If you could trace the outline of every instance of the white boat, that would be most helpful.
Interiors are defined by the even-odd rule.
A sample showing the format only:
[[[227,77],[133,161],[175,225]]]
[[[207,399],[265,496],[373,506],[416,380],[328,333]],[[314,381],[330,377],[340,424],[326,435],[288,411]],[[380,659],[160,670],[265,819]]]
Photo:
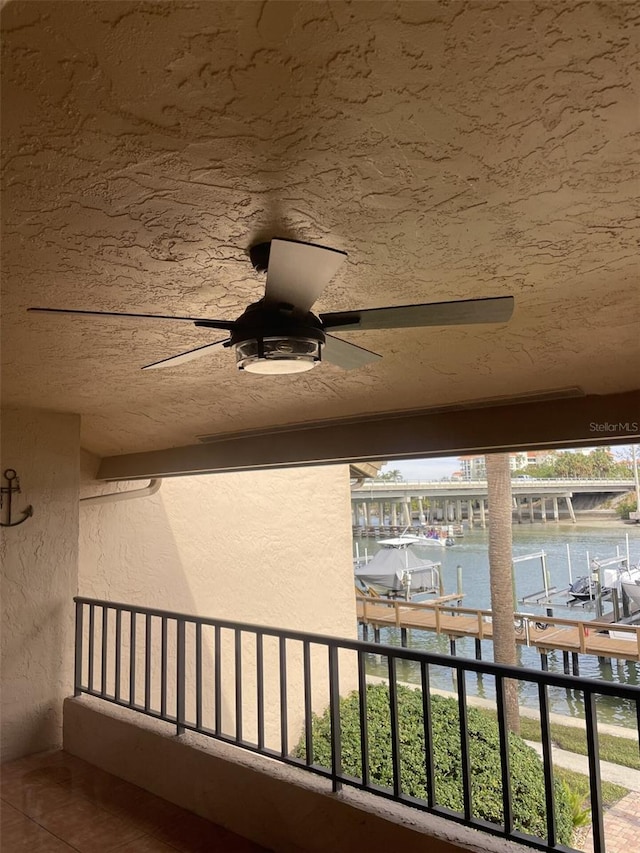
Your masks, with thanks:
[[[410,598],[413,593],[434,593],[440,591],[440,563],[420,559],[410,548],[411,543],[405,537],[399,537],[394,540],[388,540],[386,546],[379,551],[365,564],[355,567],[355,578],[366,588],[371,588],[376,592],[398,597]]]
[[[379,544],[394,547],[400,547],[408,544],[412,544],[429,547],[434,546],[448,547],[455,544],[455,539],[453,533],[453,528],[450,526],[446,528],[433,529],[433,532],[429,534],[403,532],[400,536],[382,540],[379,540]]]
[[[630,579],[622,579],[621,584],[622,590],[628,597],[631,604],[631,611],[634,612],[640,611],[640,567],[632,567],[629,573],[633,575],[634,571],[636,575],[628,578]]]

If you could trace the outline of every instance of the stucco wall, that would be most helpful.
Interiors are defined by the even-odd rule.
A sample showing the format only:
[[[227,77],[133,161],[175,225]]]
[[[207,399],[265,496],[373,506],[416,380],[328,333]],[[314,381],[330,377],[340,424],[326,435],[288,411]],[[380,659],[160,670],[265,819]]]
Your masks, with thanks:
[[[105,505],[81,504],[79,582],[81,595],[222,619],[350,637],[355,636],[356,624],[351,545],[349,470],[347,466],[326,467],[166,479],[157,495]],[[280,749],[278,642],[266,637],[264,656],[267,746]],[[298,739],[303,718],[302,645],[287,642],[287,676],[290,746]],[[243,738],[256,742],[255,638],[247,633],[243,641]],[[222,635],[223,704],[223,731],[235,734],[235,672],[233,634],[227,631]],[[327,648],[319,648],[312,653],[313,705],[318,711],[328,705]],[[213,630],[203,630],[203,670],[211,689],[204,688],[204,724],[213,727]],[[83,453],[83,496],[114,489],[91,480],[97,460]],[[154,619],[152,644],[154,649],[153,707],[159,707],[159,624]],[[341,692],[354,687],[354,661],[342,660]],[[138,620],[138,673],[143,673],[144,627]],[[193,677],[193,633],[187,632],[188,674]],[[193,691],[187,697],[187,718],[194,720]],[[169,655],[172,659],[175,638],[169,625]],[[141,703],[144,681],[141,676],[135,698]],[[173,701],[174,677],[169,677],[169,707]],[[125,649],[128,643],[128,621],[123,618]]]
[[[73,609],[71,600],[77,589],[79,452],[80,420],[78,416],[31,410],[2,410],[1,471],[14,467],[20,478],[22,494],[14,499],[15,520],[29,503],[33,506],[33,517],[15,528],[1,528],[2,591],[2,761],[60,745],[62,738],[62,701],[72,690],[73,658]]]
[[[331,794],[331,782],[294,767],[289,767],[189,733],[177,739],[166,724],[136,716],[125,710],[81,698],[65,702],[65,750],[158,795],[279,853],[351,853],[356,850],[371,853],[456,853],[463,850],[478,853],[521,853],[525,849],[520,845],[373,795],[344,787],[341,793]]]

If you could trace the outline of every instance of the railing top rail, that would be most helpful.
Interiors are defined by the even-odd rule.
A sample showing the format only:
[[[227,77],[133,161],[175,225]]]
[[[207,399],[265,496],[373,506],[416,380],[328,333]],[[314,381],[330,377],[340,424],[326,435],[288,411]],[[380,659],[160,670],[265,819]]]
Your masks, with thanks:
[[[313,643],[418,662],[506,678],[510,678],[573,690],[582,690],[603,695],[608,695],[640,702],[640,686],[614,684],[598,680],[564,675],[466,658],[350,639],[226,620],[96,599],[77,596],[73,600],[78,604],[101,607],[144,615],[169,618],[197,624],[253,633],[296,641]]]

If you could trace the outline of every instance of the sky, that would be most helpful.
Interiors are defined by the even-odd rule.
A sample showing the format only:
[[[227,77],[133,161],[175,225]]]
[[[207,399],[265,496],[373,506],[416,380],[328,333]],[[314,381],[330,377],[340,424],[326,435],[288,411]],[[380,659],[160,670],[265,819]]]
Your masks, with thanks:
[[[400,471],[404,479],[408,481],[420,481],[439,480],[444,477],[450,477],[454,472],[459,470],[458,456],[426,459],[388,461],[382,469],[382,473],[396,469]],[[631,452],[631,445],[621,445],[613,449],[615,456],[629,456]],[[576,452],[587,452],[595,448],[581,448]]]

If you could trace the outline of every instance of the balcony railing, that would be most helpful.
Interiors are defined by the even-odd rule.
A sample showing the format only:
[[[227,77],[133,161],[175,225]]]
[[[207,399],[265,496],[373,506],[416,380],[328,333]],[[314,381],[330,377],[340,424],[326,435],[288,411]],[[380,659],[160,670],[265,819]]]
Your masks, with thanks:
[[[545,851],[568,849],[558,841],[550,718],[550,690],[566,691],[584,708],[594,853],[606,853],[596,706],[601,697],[613,697],[632,711],[640,734],[640,688],[354,640],[247,624],[79,597],[76,601],[75,695],[87,694],[175,725],[178,735],[188,730],[303,768],[331,780],[334,792],[346,784]],[[506,697],[507,683],[534,684],[538,699],[547,828],[538,838],[517,830],[514,809]],[[480,818],[475,807],[474,770],[468,722],[468,680],[481,678],[486,692],[494,692],[499,742],[502,812],[500,822]],[[463,807],[458,812],[437,802],[439,767],[434,747],[431,676],[435,668],[450,670],[455,689]],[[400,677],[413,668],[422,707],[421,757],[426,793],[424,798],[410,795],[404,787],[398,699]],[[367,662],[386,660],[390,732],[388,746],[393,778],[388,788],[377,781],[370,750],[373,734],[369,729]],[[359,725],[359,775],[345,772],[340,696],[357,690]],[[314,711],[322,711],[329,708],[330,758],[324,766],[314,761]]]

